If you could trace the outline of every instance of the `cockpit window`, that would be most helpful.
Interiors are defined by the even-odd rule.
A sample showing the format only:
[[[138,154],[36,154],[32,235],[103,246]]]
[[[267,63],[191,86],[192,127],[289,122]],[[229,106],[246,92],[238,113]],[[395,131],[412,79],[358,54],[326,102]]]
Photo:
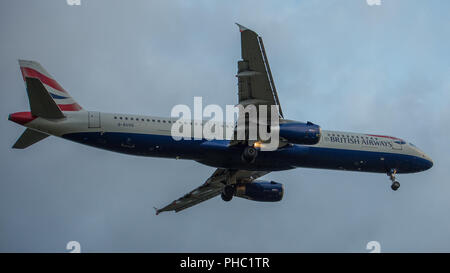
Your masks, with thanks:
[[[410,143],[408,144],[414,147],[417,147],[412,143]]]

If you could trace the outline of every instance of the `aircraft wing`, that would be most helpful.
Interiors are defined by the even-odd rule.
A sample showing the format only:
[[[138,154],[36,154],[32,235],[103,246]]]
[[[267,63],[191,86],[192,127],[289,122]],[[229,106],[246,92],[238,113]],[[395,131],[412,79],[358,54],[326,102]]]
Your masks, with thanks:
[[[273,79],[262,39],[257,33],[241,25],[237,24],[241,33],[241,48],[242,60],[238,61],[238,72],[237,76],[238,80],[238,86],[239,104],[245,106],[249,104],[260,105],[267,105],[269,110],[271,105],[278,105],[279,109],[279,116],[283,119],[283,115]]]
[[[166,206],[160,209],[156,209],[156,214],[166,211],[173,211],[178,212],[210,199],[220,194],[225,186],[230,183],[249,183],[258,178],[268,173],[267,171],[253,171],[239,170],[221,169],[217,169],[207,181],[202,185]]]

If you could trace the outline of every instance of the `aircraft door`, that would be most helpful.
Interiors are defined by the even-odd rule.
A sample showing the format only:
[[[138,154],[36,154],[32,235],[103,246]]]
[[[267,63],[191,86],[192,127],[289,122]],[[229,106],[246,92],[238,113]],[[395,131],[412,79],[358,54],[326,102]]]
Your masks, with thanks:
[[[88,112],[88,128],[100,128],[100,112]]]

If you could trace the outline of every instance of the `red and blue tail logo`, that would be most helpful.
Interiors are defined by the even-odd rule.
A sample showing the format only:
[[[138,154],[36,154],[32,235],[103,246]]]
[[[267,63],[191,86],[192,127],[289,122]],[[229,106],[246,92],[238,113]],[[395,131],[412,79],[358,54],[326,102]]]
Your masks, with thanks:
[[[25,81],[25,78],[35,78],[40,80],[61,111],[79,111],[83,109],[55,79],[37,62],[33,61],[19,60],[20,67],[24,81]]]

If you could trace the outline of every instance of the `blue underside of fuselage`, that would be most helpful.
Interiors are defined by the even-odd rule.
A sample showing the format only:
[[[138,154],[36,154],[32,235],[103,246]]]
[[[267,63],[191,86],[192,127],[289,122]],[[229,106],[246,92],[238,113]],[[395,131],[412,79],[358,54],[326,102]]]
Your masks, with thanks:
[[[74,133],[63,135],[63,138],[102,149],[123,153],[142,156],[187,159],[198,161],[203,164],[219,168],[270,171],[284,170],[301,167],[385,173],[394,167],[400,173],[419,172],[430,168],[433,163],[423,158],[402,154],[326,148],[304,145],[289,145],[275,151],[259,151],[256,160],[252,163],[244,163],[241,158],[243,147],[238,146],[228,147],[229,140],[184,140],[176,141],[171,136],[129,133],[107,132],[91,132],[87,133]]]

